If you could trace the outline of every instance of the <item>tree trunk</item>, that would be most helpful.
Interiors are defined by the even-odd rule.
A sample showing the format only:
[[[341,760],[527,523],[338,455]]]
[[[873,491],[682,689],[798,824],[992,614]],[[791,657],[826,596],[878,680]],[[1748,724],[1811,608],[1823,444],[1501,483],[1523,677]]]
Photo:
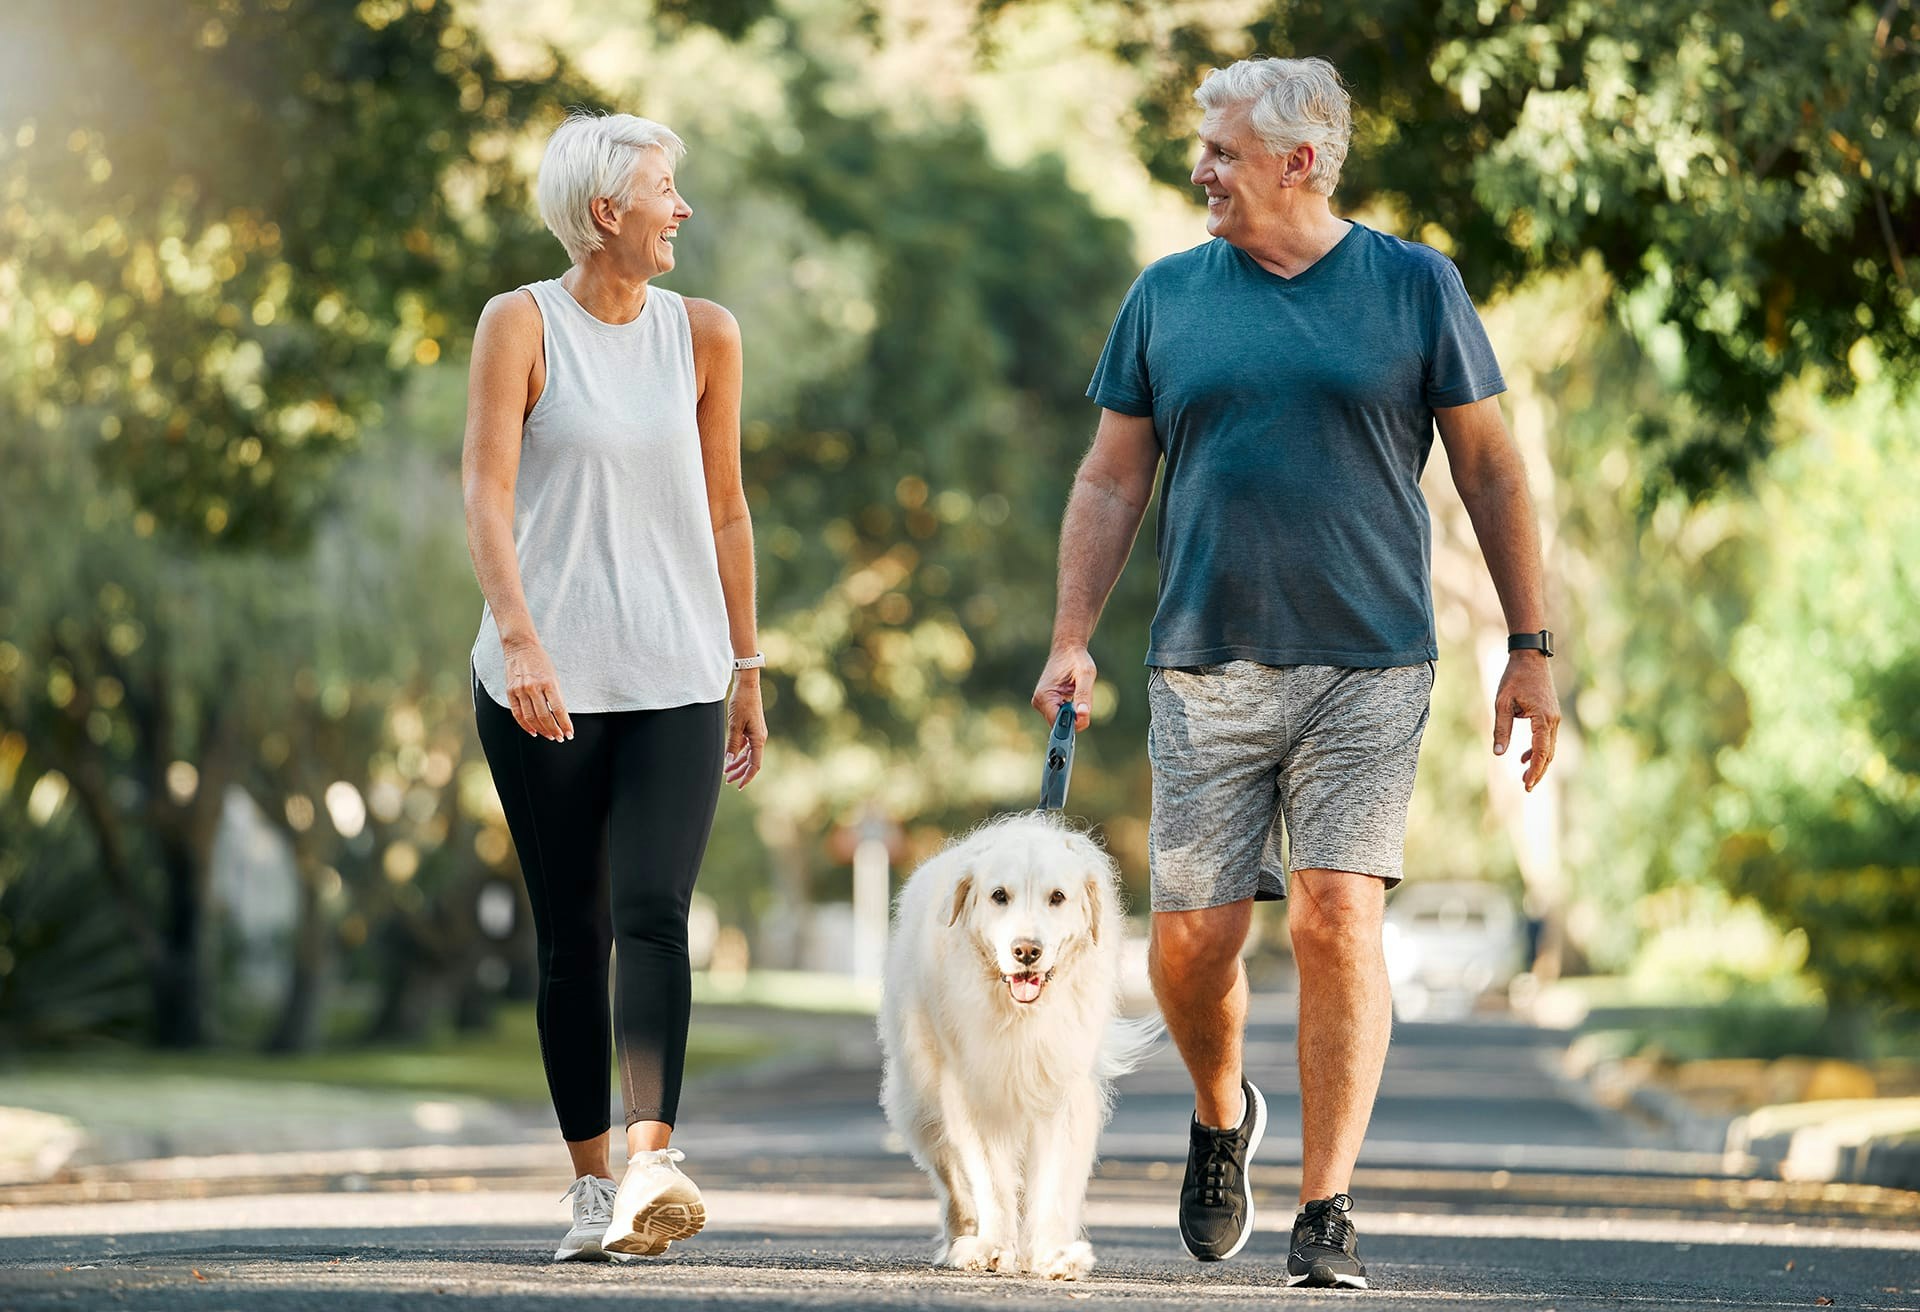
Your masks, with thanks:
[[[454,1014],[455,1030],[462,1033],[484,1032],[492,1028],[501,995],[483,985],[476,971],[469,966],[463,973],[459,982]]]
[[[162,836],[160,844],[164,893],[162,939],[163,955],[154,974],[154,1040],[158,1047],[177,1049],[204,1047],[210,1038],[206,927],[207,918],[200,871],[190,852],[169,836]]]
[[[146,747],[141,768],[147,800],[146,813],[161,863],[163,960],[156,977],[155,1040],[161,1048],[202,1048],[213,1039],[214,974],[209,933],[213,847],[225,801],[241,755],[236,718],[217,697],[205,698],[192,719],[192,742],[198,765],[190,795],[175,798],[169,776],[176,719],[169,664],[158,651],[145,688]],[[230,664],[213,686],[229,686],[238,673]]]
[[[417,1042],[430,1037],[437,1019],[445,1014],[448,997],[443,960],[432,944],[426,942],[408,926],[403,918],[396,917],[385,926],[380,943],[379,957],[382,972],[381,1003],[365,1034],[373,1042]]]
[[[285,1053],[313,1051],[320,1044],[333,932],[322,906],[319,869],[303,856],[298,859],[298,899],[287,990],[277,1023],[266,1044],[267,1051]]]

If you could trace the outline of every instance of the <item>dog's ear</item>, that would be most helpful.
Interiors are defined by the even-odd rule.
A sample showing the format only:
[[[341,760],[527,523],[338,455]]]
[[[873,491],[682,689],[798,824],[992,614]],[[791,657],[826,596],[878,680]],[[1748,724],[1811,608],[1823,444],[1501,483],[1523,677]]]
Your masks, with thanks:
[[[972,890],[973,878],[970,873],[962,876],[955,887],[948,923],[949,928],[956,924],[964,909]]]
[[[1106,903],[1113,893],[1116,868],[1110,855],[1086,833],[1070,832],[1067,839],[1069,848],[1083,864],[1089,920],[1089,933],[1092,941],[1098,944],[1108,909]]]

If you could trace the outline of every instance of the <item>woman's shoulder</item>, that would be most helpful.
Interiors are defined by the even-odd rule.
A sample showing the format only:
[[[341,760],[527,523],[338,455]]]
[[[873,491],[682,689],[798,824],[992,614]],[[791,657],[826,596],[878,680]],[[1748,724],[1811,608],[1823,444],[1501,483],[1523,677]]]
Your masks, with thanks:
[[[541,349],[544,328],[541,310],[527,287],[496,294],[490,298],[480,313],[474,336],[475,357],[497,362],[502,351],[513,357],[536,353]]]
[[[681,297],[692,333],[696,350],[702,350],[711,347],[738,346],[741,336],[737,320],[725,307],[714,301],[688,296]]]
[[[732,330],[737,336],[738,326],[732,313],[715,301],[689,296],[680,296],[686,312],[696,331],[703,329],[718,331]]]
[[[530,328],[537,333],[541,325],[541,312],[531,285],[495,294],[487,301],[480,314],[479,322],[482,327],[491,327],[508,331],[523,331]]]

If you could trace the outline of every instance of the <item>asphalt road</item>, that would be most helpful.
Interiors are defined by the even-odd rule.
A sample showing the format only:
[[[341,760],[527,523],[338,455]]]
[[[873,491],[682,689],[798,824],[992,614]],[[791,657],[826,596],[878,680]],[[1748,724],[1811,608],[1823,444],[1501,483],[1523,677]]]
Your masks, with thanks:
[[[351,1171],[320,1164],[299,1178],[183,1179],[121,1190],[127,1201],[20,1201],[0,1206],[0,1309],[323,1309],[338,1312],[451,1304],[489,1309],[561,1307],[928,1309],[1042,1304],[1159,1309],[1349,1300],[1380,1308],[1920,1308],[1920,1195],[1726,1178],[1716,1160],[1664,1148],[1656,1131],[1592,1105],[1556,1075],[1558,1037],[1500,1022],[1401,1026],[1355,1190],[1362,1251],[1377,1288],[1358,1295],[1281,1288],[1300,1148],[1287,997],[1258,999],[1248,1067],[1270,1099],[1271,1126],[1254,1173],[1260,1231],[1234,1262],[1199,1266],[1181,1253],[1172,1223],[1190,1096],[1170,1053],[1124,1081],[1089,1208],[1097,1271],[1078,1285],[934,1271],[927,1265],[935,1219],[925,1183],[894,1148],[874,1105],[875,1073],[856,1039],[842,1065],[702,1088],[688,1099],[678,1140],[710,1199],[710,1229],[662,1259],[624,1266],[554,1266],[547,1259],[564,1222],[565,1173],[539,1145],[360,1160]]]

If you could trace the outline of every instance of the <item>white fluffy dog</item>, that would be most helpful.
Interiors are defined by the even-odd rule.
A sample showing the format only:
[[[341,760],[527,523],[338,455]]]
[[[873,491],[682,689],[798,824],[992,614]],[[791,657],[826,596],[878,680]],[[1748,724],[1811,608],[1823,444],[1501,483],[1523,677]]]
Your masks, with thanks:
[[[886,1059],[881,1100],[889,1121],[931,1178],[945,1213],[937,1264],[968,1270],[1021,1271],[1075,1280],[1092,1269],[1093,1251],[1083,1236],[1082,1213],[1098,1135],[1110,1109],[1110,1080],[1139,1063],[1161,1031],[1157,1023],[1117,1022],[1122,919],[1116,867],[1100,848],[1052,814],[1028,813],[991,821],[929,860],[911,876],[900,895],[887,954],[879,1028]]]

